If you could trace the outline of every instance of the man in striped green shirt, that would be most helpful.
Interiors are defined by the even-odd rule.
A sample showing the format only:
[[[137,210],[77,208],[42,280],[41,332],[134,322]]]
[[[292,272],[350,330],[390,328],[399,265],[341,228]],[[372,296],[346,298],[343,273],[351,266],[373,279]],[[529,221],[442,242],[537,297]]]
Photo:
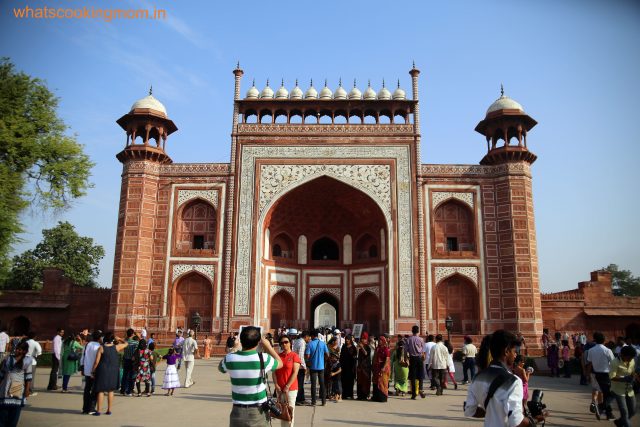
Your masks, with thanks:
[[[220,372],[229,374],[231,379],[233,408],[230,417],[230,427],[268,426],[267,414],[261,406],[267,399],[266,385],[260,375],[261,367],[259,353],[255,350],[260,342],[265,351],[262,355],[265,373],[274,371],[282,367],[282,361],[267,339],[261,337],[259,328],[253,326],[243,327],[240,337],[242,351],[227,354],[220,363],[219,368]]]

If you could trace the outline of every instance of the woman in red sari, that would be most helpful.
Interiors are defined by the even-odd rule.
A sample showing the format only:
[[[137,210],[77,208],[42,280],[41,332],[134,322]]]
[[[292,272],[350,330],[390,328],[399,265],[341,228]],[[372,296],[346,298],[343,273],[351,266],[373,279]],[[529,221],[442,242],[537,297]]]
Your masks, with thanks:
[[[372,379],[373,386],[372,401],[382,402],[386,402],[388,397],[388,388],[391,370],[389,345],[386,337],[380,336],[378,348],[377,346],[373,359],[372,374],[373,372]]]

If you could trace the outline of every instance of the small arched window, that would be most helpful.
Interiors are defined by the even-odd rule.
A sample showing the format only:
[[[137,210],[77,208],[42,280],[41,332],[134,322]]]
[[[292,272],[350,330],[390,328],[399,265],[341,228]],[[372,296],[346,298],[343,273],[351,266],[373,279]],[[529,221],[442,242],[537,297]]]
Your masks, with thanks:
[[[277,257],[281,257],[282,255],[282,249],[280,245],[279,244],[275,244],[272,249],[272,256]]]
[[[339,260],[339,247],[337,243],[328,237],[325,237],[320,239],[316,240],[312,246],[311,257],[312,260]]]
[[[375,245],[371,245],[369,248],[369,258],[377,258],[378,254],[377,246]]]

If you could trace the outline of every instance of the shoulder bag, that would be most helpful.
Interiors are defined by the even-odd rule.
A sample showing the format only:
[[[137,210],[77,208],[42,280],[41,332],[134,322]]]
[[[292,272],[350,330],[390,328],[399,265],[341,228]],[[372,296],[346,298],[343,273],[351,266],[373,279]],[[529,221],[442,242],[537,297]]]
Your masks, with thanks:
[[[286,421],[291,421],[293,417],[293,408],[289,405],[287,393],[283,393],[285,397],[285,402],[280,402],[279,399],[271,403],[279,409],[280,415],[276,415],[272,412],[269,412],[269,418],[275,418],[280,419]],[[260,362],[260,372],[262,380],[267,387],[267,396],[271,396],[271,392],[269,384],[268,377],[265,371],[265,367],[262,353],[258,351],[258,355]]]

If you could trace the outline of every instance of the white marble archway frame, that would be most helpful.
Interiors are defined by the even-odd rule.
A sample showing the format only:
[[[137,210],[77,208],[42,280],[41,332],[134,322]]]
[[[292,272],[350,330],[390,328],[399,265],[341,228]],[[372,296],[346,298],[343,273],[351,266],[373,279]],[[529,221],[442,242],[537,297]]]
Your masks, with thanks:
[[[474,194],[470,192],[434,191],[431,193],[433,209],[434,211],[442,204],[448,201],[452,200],[456,200],[461,202],[467,205],[473,212],[474,206]]]
[[[434,273],[436,286],[438,286],[443,282],[449,278],[455,275],[460,275],[468,279],[475,285],[476,289],[478,288],[478,268],[475,266],[466,266],[462,267],[458,266],[439,266],[434,269]]]
[[[249,293],[252,274],[251,269],[254,243],[261,241],[260,236],[254,236],[254,202],[256,194],[255,178],[256,172],[256,160],[261,159],[361,159],[391,160],[395,162],[395,176],[391,177],[397,203],[397,218],[392,218],[397,224],[388,224],[389,243],[393,241],[392,235],[396,235],[398,244],[397,254],[389,250],[389,264],[394,265],[396,255],[399,274],[399,313],[401,317],[410,317],[415,315],[414,298],[413,245],[412,218],[413,212],[410,146],[402,145],[380,146],[282,146],[246,145],[242,147],[239,175],[240,186],[237,205],[243,210],[238,215],[235,246],[236,258],[234,285],[234,315],[249,315],[251,300]],[[391,317],[395,303],[392,292],[389,304]],[[395,278],[390,277],[389,289],[395,289]],[[259,299],[259,294],[253,300]],[[257,255],[261,252],[259,247]]]

